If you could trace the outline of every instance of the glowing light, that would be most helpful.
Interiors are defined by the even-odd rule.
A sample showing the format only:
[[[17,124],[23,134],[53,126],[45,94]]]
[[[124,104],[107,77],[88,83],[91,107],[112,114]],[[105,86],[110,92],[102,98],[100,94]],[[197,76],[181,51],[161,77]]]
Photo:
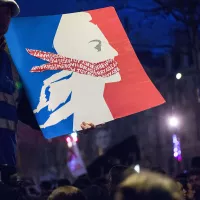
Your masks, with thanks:
[[[73,132],[71,135],[72,138],[74,142],[77,142],[78,141],[78,137],[76,132]]]
[[[176,75],[176,79],[180,80],[182,78],[182,74],[181,73],[177,73]]]
[[[70,149],[73,145],[73,143],[72,142],[68,142],[67,144]]]
[[[71,138],[69,137],[67,137],[66,140],[69,144],[71,142]]]
[[[174,157],[178,157],[178,153],[176,151],[174,154]]]
[[[21,89],[22,87],[22,83],[18,81],[15,83],[15,85],[17,89]]]
[[[177,117],[173,116],[169,118],[168,121],[170,127],[177,128],[179,125],[179,121]]]
[[[182,160],[182,156],[181,155],[177,157],[177,159],[180,163]]]
[[[135,164],[134,170],[138,173],[140,173],[140,165],[138,163],[136,166]]]
[[[182,161],[181,148],[179,137],[178,139],[175,133],[172,137],[173,141],[173,153],[175,154],[173,154],[176,159],[180,162]]]
[[[75,137],[77,137],[77,133],[75,132],[74,132],[71,134],[72,138]]]

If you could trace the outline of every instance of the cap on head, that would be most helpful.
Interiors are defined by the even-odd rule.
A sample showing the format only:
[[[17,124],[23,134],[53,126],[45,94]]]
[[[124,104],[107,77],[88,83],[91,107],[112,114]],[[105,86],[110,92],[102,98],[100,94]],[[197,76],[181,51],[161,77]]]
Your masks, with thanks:
[[[11,9],[11,15],[12,17],[16,17],[20,12],[20,10],[19,6],[16,2],[15,0],[0,0],[0,6],[3,5],[8,5]]]

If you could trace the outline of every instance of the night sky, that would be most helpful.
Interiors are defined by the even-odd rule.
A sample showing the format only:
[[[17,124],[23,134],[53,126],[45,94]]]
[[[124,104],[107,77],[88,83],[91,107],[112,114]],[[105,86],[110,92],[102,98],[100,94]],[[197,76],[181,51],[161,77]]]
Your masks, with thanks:
[[[140,51],[147,50],[153,52],[153,54],[157,55],[165,53],[171,49],[167,47],[174,44],[174,32],[178,29],[180,29],[182,25],[175,20],[171,15],[166,15],[162,13],[158,14],[153,14],[149,12],[141,12],[141,10],[148,10],[159,6],[152,0],[89,0],[59,0],[55,1],[51,0],[34,0],[30,1],[24,0],[17,0],[21,8],[21,12],[20,16],[26,16],[49,15],[82,11],[86,11],[92,9],[96,9],[109,6],[113,6],[117,11],[121,21],[122,22],[132,44],[135,49]]]

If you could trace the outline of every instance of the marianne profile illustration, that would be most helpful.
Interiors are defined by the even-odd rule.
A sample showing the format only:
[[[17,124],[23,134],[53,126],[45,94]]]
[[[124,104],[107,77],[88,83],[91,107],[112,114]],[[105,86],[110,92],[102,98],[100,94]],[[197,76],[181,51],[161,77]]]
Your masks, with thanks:
[[[32,17],[13,18],[8,32],[6,38],[12,58],[20,75],[28,98],[44,137],[48,139],[70,134],[74,131],[79,131],[83,125],[83,122],[90,122],[97,125],[140,112],[165,103],[164,99],[150,80],[137,57],[135,52],[114,7],[107,7],[105,8],[70,14],[52,15]],[[35,28],[30,30],[30,25]]]
[[[43,85],[38,100],[38,104],[33,113],[40,113],[44,108],[48,108],[49,115],[47,120],[42,124],[40,124],[40,128],[44,129],[55,125],[66,119],[73,114],[73,131],[80,130],[80,126],[83,121],[93,122],[95,124],[99,124],[113,120],[112,114],[104,98],[104,89],[106,83],[119,82],[121,79],[118,63],[115,61],[115,57],[118,56],[118,52],[109,44],[109,42],[101,31],[98,26],[91,22],[92,18],[90,14],[86,12],[79,13],[69,14],[62,15],[60,22],[53,41],[53,46],[55,49],[57,54],[37,49],[26,49],[31,56],[44,60],[44,64],[40,66],[34,66],[31,70],[32,73],[44,73],[48,70],[55,70],[55,73],[43,81]],[[71,94],[71,98],[68,102],[67,100]],[[45,95],[48,91],[50,96]]]

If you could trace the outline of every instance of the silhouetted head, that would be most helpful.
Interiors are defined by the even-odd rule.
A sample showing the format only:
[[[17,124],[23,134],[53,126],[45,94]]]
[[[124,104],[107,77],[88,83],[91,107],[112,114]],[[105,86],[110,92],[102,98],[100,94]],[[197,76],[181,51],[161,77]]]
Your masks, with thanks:
[[[81,190],[80,190],[77,188],[70,186],[64,186],[66,187],[62,187],[58,188],[52,192],[50,196],[49,195],[48,200],[86,200],[85,196],[84,195]]]
[[[51,181],[43,181],[40,185],[41,189],[44,191],[48,191],[52,189],[52,185]]]
[[[20,10],[19,11],[19,7],[17,3],[13,0],[0,0],[0,38],[7,32],[10,22],[11,17],[18,15]]]
[[[136,173],[129,177],[123,182],[120,185],[117,191],[116,195],[115,200],[181,200],[182,198],[179,189],[177,185],[174,181],[169,178],[165,176],[153,173],[147,172],[143,172],[138,174]]]
[[[93,185],[87,188],[83,191],[85,195],[87,198],[87,200],[107,200],[109,199],[109,195],[107,190],[100,187],[96,185]]]
[[[73,186],[78,188],[82,190],[83,189],[87,188],[87,187],[91,186],[91,182],[88,176],[84,175],[79,177],[78,178],[74,183]]]
[[[175,179],[176,181],[182,184],[183,188],[185,188],[186,190],[187,186],[187,180],[188,174],[186,173],[180,173],[182,174],[178,174]]]
[[[200,169],[193,169],[189,171],[188,176],[188,184],[189,182],[192,186],[192,188],[194,188],[197,192],[197,190],[200,191]]]
[[[111,196],[116,192],[116,189],[119,184],[126,178],[131,174],[135,172],[134,171],[133,169],[128,167],[129,166],[118,165],[113,167],[112,167],[109,173],[108,181],[109,187],[109,192]]]

